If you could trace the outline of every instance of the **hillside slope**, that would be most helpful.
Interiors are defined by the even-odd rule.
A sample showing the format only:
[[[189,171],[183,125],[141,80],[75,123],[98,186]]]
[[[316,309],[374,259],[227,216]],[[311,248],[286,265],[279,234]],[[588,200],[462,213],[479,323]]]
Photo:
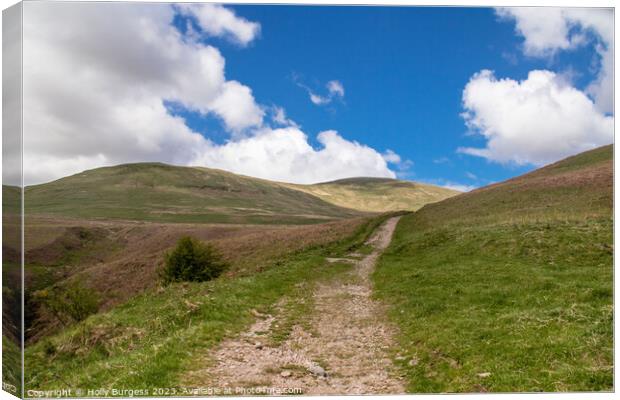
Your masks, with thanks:
[[[390,306],[390,316],[400,328],[401,356],[397,362],[408,379],[410,392],[508,392],[613,390],[613,147],[607,146],[574,156],[528,174],[426,206],[416,213],[403,217],[391,245],[381,259],[374,277],[377,295]]]
[[[65,327],[56,334],[27,346],[25,351],[26,389],[44,390],[56,388],[63,384],[75,387],[102,388],[170,388],[178,394],[183,386],[179,381],[182,372],[196,365],[196,358],[214,348],[225,338],[235,336],[245,330],[255,321],[257,313],[264,314],[271,312],[281,298],[296,298],[310,294],[318,281],[336,276],[351,267],[347,263],[328,263],[325,257],[341,257],[350,252],[363,248],[369,237],[390,215],[385,215],[302,227],[251,227],[254,231],[245,236],[233,234],[212,242],[226,255],[232,255],[230,270],[218,278],[207,282],[182,282],[163,287],[152,287],[121,305],[91,316],[84,321]],[[105,270],[108,276],[114,273],[123,273],[125,281],[140,280],[144,275],[137,275],[126,269]],[[287,335],[294,324],[287,322],[281,325],[283,335]],[[185,228],[199,230],[193,224]],[[166,237],[175,232],[163,232]],[[161,392],[149,392],[160,397]]]
[[[326,201],[342,207],[355,209],[370,212],[383,212],[405,210],[414,211],[427,204],[439,201],[460,193],[456,191],[432,185],[386,178],[351,178],[310,185],[288,185],[291,187],[314,195]]]
[[[375,178],[355,178],[313,185],[299,185],[276,182],[239,175],[220,170],[197,167],[182,167],[156,163],[138,163],[93,169],[48,183],[27,187],[25,194],[26,213],[78,218],[142,220],[162,222],[239,223],[295,224],[323,222],[329,220],[362,216],[369,213],[399,210],[415,210],[428,203],[438,201],[458,193],[449,189],[399,180]]]
[[[576,155],[518,177],[455,196],[444,201],[424,207],[423,212],[418,214],[418,218],[425,219],[434,224],[463,223],[471,224],[473,220],[492,222],[533,219],[566,218],[583,218],[589,216],[611,216],[613,201],[613,147],[609,145]]]
[[[27,187],[25,194],[26,213],[88,218],[142,220],[166,222],[247,223],[275,223],[279,224],[308,223],[358,216],[360,212],[336,206],[309,194],[283,186],[274,182],[238,175],[220,170],[192,167],[182,167],[156,163],[140,163],[93,169],[46,184]]]

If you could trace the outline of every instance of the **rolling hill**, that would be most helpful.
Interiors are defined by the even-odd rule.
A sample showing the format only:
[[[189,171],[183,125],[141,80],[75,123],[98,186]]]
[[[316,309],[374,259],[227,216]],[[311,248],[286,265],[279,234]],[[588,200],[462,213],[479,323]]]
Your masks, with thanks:
[[[374,276],[377,295],[391,307],[390,316],[400,329],[401,354],[398,363],[409,382],[408,390],[412,392],[513,392],[613,390],[613,146],[606,146],[574,156],[519,177],[425,206],[419,212],[402,217],[390,247],[383,255]]]
[[[362,213],[333,205],[309,194],[294,190],[269,181],[242,176],[219,170],[211,169],[173,166],[159,163],[140,163],[107,167],[90,170],[49,183],[27,187],[25,193],[26,213],[77,217],[81,218],[143,220],[165,222],[234,223],[273,223],[278,224],[309,223],[356,216]]]
[[[380,212],[404,210],[415,211],[426,204],[452,197],[460,192],[432,185],[386,178],[350,178],[311,185],[289,185],[289,187],[306,192],[339,206],[369,212]]]
[[[398,209],[412,209],[432,201],[437,201],[455,193],[446,189],[394,180],[359,178],[316,185],[293,185],[243,176],[220,170],[197,167],[182,167],[156,163],[139,163],[94,169],[48,183],[27,187],[25,193],[25,213],[91,219],[118,219],[169,222],[293,224],[324,222],[330,220],[366,215],[370,212],[380,212]]]
[[[428,224],[473,224],[473,219],[481,222],[520,221],[538,219],[585,218],[589,216],[611,216],[613,204],[613,147],[609,145],[576,155],[518,177],[471,191],[425,207],[422,212],[417,214],[417,218],[428,220]]]

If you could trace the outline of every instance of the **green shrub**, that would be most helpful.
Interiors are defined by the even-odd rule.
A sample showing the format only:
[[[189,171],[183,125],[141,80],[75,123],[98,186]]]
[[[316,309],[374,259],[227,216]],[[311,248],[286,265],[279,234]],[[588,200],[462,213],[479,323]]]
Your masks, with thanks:
[[[77,281],[61,287],[55,287],[49,290],[46,289],[35,292],[35,299],[49,310],[61,323],[66,325],[71,322],[78,322],[97,312],[99,301],[98,297],[94,291],[85,287]]]
[[[191,237],[183,237],[179,241],[175,249],[165,255],[165,265],[160,274],[163,281],[166,284],[174,282],[184,282],[191,281],[196,282],[207,281],[216,278],[227,268],[227,264],[223,261],[221,256],[215,248],[210,244],[205,244]]]
[[[47,356],[53,356],[55,353],[56,355],[57,350],[56,346],[49,340],[46,340],[43,344],[44,351]]]

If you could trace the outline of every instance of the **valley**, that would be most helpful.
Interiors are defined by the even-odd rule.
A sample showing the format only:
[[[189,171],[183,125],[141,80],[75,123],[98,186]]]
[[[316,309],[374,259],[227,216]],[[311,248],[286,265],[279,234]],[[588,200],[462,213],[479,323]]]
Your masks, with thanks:
[[[26,221],[27,387],[53,389],[63,385],[86,388],[145,386],[183,388],[205,386],[234,386],[252,390],[273,386],[299,385],[305,393],[393,393],[606,390],[612,388],[612,146],[608,146],[575,156],[514,179],[458,195],[426,185],[379,179],[354,179],[304,187],[239,177],[219,171],[157,165],[118,166],[87,172],[26,190]],[[209,282],[185,282],[162,285],[159,276],[167,252],[185,235],[213,245],[229,266],[222,276]],[[79,283],[97,298],[97,311],[84,320],[67,323],[38,303],[44,295]],[[227,353],[235,351],[237,362],[247,363],[254,379],[238,380]],[[377,371],[365,367],[355,354],[375,354],[381,365]],[[378,246],[372,239],[388,222],[395,236]],[[380,375],[386,370],[395,384],[379,385],[371,382]],[[18,263],[17,253],[5,248],[5,265]],[[350,324],[361,324],[348,338],[336,339]],[[191,184],[173,184],[189,171]],[[287,350],[300,355],[279,359]],[[378,211],[384,197],[393,199]],[[334,352],[322,351],[335,341]]]

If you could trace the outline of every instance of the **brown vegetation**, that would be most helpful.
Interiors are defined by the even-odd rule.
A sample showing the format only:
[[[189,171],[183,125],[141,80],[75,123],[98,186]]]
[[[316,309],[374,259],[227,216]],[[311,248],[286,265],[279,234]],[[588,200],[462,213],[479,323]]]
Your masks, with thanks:
[[[45,282],[60,285],[80,281],[96,292],[101,300],[100,310],[107,310],[158,284],[158,272],[163,266],[164,254],[172,248],[182,236],[190,236],[213,244],[223,255],[225,261],[232,267],[225,274],[235,276],[245,275],[264,270],[278,258],[309,247],[326,244],[351,234],[360,226],[364,219],[360,218],[315,225],[289,226],[269,225],[215,225],[102,222],[31,217],[27,223],[27,232],[36,232],[38,247],[27,246],[26,259],[27,291],[39,290]],[[28,336],[33,340],[46,336],[58,327],[53,318],[40,312]],[[42,264],[46,268],[41,272]]]

